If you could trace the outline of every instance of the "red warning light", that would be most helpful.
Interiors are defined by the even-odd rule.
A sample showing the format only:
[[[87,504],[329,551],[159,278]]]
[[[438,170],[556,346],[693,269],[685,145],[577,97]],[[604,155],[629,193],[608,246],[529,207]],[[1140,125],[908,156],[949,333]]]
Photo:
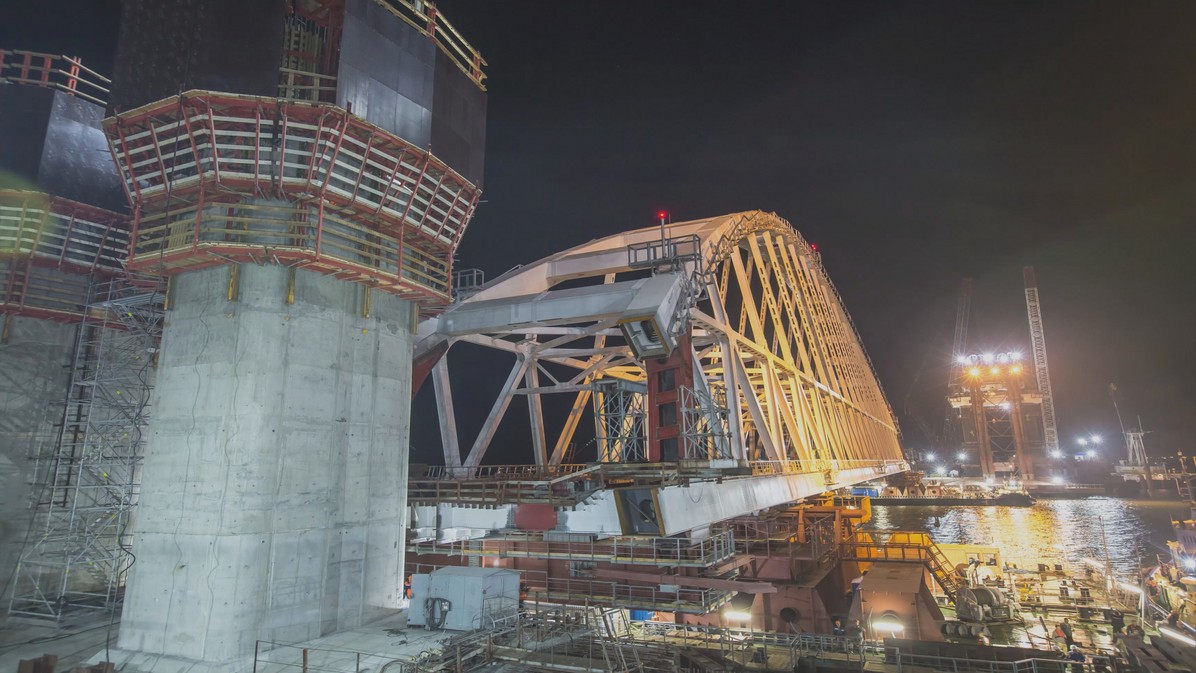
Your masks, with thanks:
[[[818,251],[818,248],[816,244],[812,243],[811,242],[810,247],[811,251],[816,252]]]
[[[660,219],[666,219],[668,215],[667,211],[662,210],[657,212],[657,218]]]

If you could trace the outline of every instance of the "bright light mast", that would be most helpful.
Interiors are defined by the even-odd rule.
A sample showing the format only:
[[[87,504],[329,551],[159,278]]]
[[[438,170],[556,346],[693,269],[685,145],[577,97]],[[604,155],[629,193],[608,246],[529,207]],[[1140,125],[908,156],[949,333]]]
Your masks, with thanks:
[[[1033,361],[1039,390],[1042,396],[1041,406],[1044,429],[1044,454],[1049,455],[1060,449],[1049,376],[1044,331],[1035,273],[1032,266],[1026,266],[1023,270],[1026,300],[1030,331]]]

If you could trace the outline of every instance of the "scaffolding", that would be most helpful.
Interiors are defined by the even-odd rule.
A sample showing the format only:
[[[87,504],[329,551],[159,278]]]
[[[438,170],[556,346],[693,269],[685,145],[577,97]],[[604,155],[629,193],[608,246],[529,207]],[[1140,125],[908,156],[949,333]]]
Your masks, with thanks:
[[[647,412],[645,408],[646,386],[641,383],[612,378],[603,378],[594,382],[594,400],[599,462],[626,463],[643,462],[647,460],[646,433]]]
[[[47,452],[35,457],[36,496],[28,541],[19,561],[8,614],[60,622],[79,611],[111,611],[119,605],[126,574],[130,564],[131,525],[138,500],[145,431],[147,427],[157,348],[161,336],[164,293],[156,280],[125,277],[93,283],[77,338],[69,386],[57,443]]]

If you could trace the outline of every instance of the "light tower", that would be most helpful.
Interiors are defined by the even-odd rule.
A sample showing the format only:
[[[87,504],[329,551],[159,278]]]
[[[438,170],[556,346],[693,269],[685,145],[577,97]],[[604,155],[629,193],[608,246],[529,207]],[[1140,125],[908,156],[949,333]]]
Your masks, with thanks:
[[[1026,414],[1023,405],[1040,403],[1036,392],[1024,390],[1025,367],[1019,352],[1011,352],[962,355],[956,358],[957,378],[961,383],[949,400],[953,407],[964,411],[963,417],[971,421],[972,428],[970,432],[965,428],[964,435],[972,440],[977,448],[982,477],[986,479],[995,478],[1000,473],[1015,474],[1023,480],[1034,480],[1034,468],[1025,423]]]

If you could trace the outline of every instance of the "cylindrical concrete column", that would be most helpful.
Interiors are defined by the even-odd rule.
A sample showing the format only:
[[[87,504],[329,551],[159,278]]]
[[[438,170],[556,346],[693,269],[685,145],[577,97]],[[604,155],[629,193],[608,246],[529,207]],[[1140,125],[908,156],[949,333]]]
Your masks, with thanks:
[[[129,664],[154,653],[215,664],[252,654],[256,640],[301,641],[361,624],[399,605],[402,589],[414,305],[393,295],[374,292],[364,317],[364,287],[301,269],[295,273],[294,303],[287,304],[289,270],[279,266],[243,265],[230,302],[228,266],[176,275],[162,342],[134,546],[138,558],[129,576],[119,647],[140,652]]]

